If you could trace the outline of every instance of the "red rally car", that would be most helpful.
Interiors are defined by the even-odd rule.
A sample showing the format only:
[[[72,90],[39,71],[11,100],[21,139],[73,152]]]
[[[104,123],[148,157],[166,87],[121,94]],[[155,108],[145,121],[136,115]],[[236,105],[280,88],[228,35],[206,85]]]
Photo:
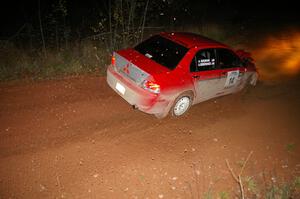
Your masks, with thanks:
[[[159,118],[165,117],[170,113],[174,116],[182,116],[193,105],[206,100],[240,91],[248,84],[255,85],[258,77],[255,65],[249,53],[242,50],[235,51],[226,45],[208,38],[193,33],[171,32],[169,33],[163,32],[144,41],[133,48],[124,49],[113,53],[112,58],[112,63],[107,70],[107,81],[110,87],[113,89],[130,104],[141,111],[151,114],[153,114]]]

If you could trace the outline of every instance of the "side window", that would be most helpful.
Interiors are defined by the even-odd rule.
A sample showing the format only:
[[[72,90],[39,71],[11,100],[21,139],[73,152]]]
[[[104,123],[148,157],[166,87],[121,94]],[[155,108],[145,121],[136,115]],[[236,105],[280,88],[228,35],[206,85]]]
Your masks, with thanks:
[[[196,54],[191,63],[190,67],[190,71],[192,72],[196,72],[203,71],[212,70],[216,69],[216,59],[215,50],[213,49],[204,49],[206,50],[201,50],[198,52]]]
[[[240,67],[241,63],[240,59],[229,50],[225,49],[218,49],[218,62],[221,69],[227,68]]]

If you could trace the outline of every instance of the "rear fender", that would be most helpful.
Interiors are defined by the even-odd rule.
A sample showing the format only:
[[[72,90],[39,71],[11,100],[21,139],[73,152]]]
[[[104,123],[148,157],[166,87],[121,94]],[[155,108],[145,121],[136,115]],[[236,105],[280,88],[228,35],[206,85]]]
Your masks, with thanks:
[[[192,100],[192,104],[194,100],[194,92],[191,90],[188,90],[184,91],[180,92],[180,93],[179,95],[177,91],[176,94],[166,96],[162,97],[168,101],[168,104],[163,111],[158,114],[156,114],[154,115],[158,118],[162,118],[166,117],[169,113],[174,104],[175,100],[180,96],[181,96],[185,95],[190,97]]]

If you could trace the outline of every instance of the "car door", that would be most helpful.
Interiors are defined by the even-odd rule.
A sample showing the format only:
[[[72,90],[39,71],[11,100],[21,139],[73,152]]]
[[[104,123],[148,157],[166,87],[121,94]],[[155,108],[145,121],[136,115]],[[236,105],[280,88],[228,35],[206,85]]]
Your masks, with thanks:
[[[218,92],[222,89],[223,85],[222,81],[220,78],[220,74],[221,70],[217,67],[216,50],[217,49],[211,48],[209,49],[203,49],[198,51],[194,57],[190,65],[190,72],[193,82],[195,90],[195,96],[194,103],[198,103],[209,99],[215,97]]]
[[[219,92],[217,94],[218,96],[232,93],[238,91],[239,86],[241,83],[242,78],[243,74],[242,66],[241,62],[239,58],[235,53],[228,49],[225,49],[221,48],[216,50],[217,56],[217,67],[220,68],[220,80],[221,88]]]

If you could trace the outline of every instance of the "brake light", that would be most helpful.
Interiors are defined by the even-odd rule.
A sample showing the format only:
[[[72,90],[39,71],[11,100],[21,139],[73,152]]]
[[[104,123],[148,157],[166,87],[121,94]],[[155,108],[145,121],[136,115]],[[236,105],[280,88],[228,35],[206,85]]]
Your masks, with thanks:
[[[160,94],[160,85],[155,83],[151,81],[145,80],[143,83],[142,87],[146,90],[150,91],[150,92],[158,94],[159,92]]]
[[[116,62],[115,58],[115,57],[116,56],[112,55],[111,59],[111,63],[114,67],[115,65],[115,60]]]

